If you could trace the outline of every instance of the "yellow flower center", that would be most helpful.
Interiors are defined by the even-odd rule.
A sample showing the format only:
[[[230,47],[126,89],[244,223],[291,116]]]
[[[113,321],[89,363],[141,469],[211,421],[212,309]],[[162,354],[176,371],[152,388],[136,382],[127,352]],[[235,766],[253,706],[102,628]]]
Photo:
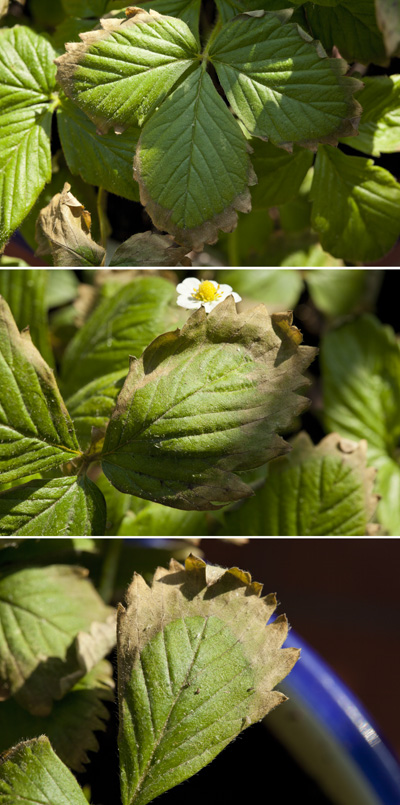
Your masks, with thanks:
[[[192,295],[194,298],[203,302],[211,302],[216,300],[222,296],[222,292],[218,292],[220,287],[218,284],[217,289],[211,281],[204,281],[200,283],[198,288]]]

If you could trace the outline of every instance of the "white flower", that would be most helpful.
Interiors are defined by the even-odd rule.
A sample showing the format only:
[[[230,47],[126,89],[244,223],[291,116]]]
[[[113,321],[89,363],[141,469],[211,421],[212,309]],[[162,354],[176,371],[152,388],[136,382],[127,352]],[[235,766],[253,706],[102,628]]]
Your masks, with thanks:
[[[241,302],[241,297],[235,292],[233,292],[231,286],[226,284],[219,285],[215,280],[202,281],[193,277],[185,279],[183,282],[178,284],[176,289],[178,294],[177,305],[189,309],[198,309],[203,305],[207,313],[211,312],[213,308],[231,294],[236,302]]]

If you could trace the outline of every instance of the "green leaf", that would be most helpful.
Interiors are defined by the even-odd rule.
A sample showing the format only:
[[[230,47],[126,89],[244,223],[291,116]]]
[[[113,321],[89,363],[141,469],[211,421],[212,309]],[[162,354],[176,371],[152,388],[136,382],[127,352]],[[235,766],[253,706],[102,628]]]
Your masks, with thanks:
[[[55,703],[52,711],[47,717],[33,716],[25,710],[12,698],[1,704],[1,710],[5,723],[0,736],[0,753],[23,739],[32,738],[45,733],[49,739],[55,751],[63,763],[78,772],[84,771],[84,764],[89,761],[86,751],[98,751],[98,743],[94,731],[105,730],[105,723],[110,716],[103,702],[112,701],[114,684],[112,678],[112,665],[103,659],[91,672],[81,679],[61,701]]]
[[[307,3],[306,8],[308,22],[315,37],[321,40],[326,49],[331,50],[335,44],[341,55],[350,62],[356,61],[365,64],[372,62],[384,65],[388,63],[382,35],[377,25],[375,9],[375,0],[340,0],[339,4],[331,8],[322,8],[316,3]]]
[[[400,45],[400,4],[399,0],[375,0],[375,5],[378,25],[383,34],[387,55],[390,56],[399,55]]]
[[[335,271],[320,269],[308,271],[306,275],[308,291],[315,306],[327,316],[333,318],[349,315],[351,313],[359,313],[367,306],[375,301],[382,277],[382,272],[365,269],[353,269],[347,268],[340,271]]]
[[[35,739],[21,743],[8,752],[4,757],[0,766],[0,805],[31,805],[36,802],[45,805],[87,805],[87,801],[75,778],[54,752],[46,735]]]
[[[54,47],[63,53],[65,47],[65,43],[78,42],[80,41],[80,34],[91,30],[97,25],[97,19],[83,19],[76,17],[66,17],[56,28],[53,35],[52,40]]]
[[[59,392],[53,373],[32,343],[28,331],[19,333],[8,306],[4,300],[0,299],[0,482],[7,483],[37,472],[51,469],[80,455],[79,447],[72,423]]]
[[[55,195],[47,206],[41,210],[36,225],[36,239],[39,245],[36,255],[45,255],[51,253],[55,266],[99,266],[104,263],[105,255],[104,249],[94,241],[90,234],[91,226],[91,215],[78,200],[70,192],[71,186],[66,182],[62,192]]]
[[[101,21],[101,29],[83,34],[79,44],[66,45],[67,53],[55,60],[58,66],[57,79],[65,91],[104,133],[112,126],[118,131],[129,126],[141,125],[166,96],[172,87],[198,56],[198,45],[187,24],[176,18],[162,17],[155,12],[137,11],[124,20],[109,18]]]
[[[390,327],[383,325],[372,315],[363,315],[356,320],[326,334],[322,340],[321,349],[321,367],[323,382],[324,408],[324,421],[329,430],[336,430],[344,437],[356,440],[367,439],[369,459],[375,464],[383,456],[395,457],[400,435],[400,424],[398,413],[400,406],[400,348],[394,332]]]
[[[286,203],[296,196],[307,173],[313,162],[313,154],[309,151],[295,146],[293,153],[278,148],[271,143],[255,139],[251,143],[254,150],[252,157],[252,164],[259,181],[252,191],[252,205],[254,209],[264,209]]]
[[[268,139],[276,145],[289,149],[294,142],[315,150],[318,142],[337,143],[339,137],[355,133],[354,124],[362,109],[352,96],[353,92],[361,88],[360,82],[345,76],[347,65],[342,59],[328,59],[325,52],[301,27],[288,22],[292,13],[289,9],[274,13],[245,13],[228,22],[222,29],[211,45],[209,55],[233,110],[252,135]]]
[[[61,0],[66,14],[73,16],[78,16],[84,18],[88,17],[91,18],[97,18],[104,14],[107,8],[108,0]]]
[[[383,491],[387,497],[379,504],[378,515],[383,525],[389,530],[396,524],[395,536],[398,532],[398,501],[396,497],[398,466],[398,447],[400,435],[400,423],[398,414],[400,405],[400,346],[392,329],[381,324],[374,316],[364,315],[355,321],[325,335],[321,349],[321,363],[324,403],[324,420],[328,429],[338,431],[342,436],[352,439],[366,438],[368,442],[368,455],[370,463],[378,468],[377,490]]]
[[[112,257],[110,263],[110,267],[120,267],[125,266],[129,267],[138,266],[154,267],[186,265],[191,265],[191,261],[185,257],[187,251],[186,247],[180,247],[175,245],[171,236],[164,236],[158,233],[150,231],[138,233],[129,238],[117,248]]]
[[[237,210],[249,213],[251,202],[248,185],[256,183],[248,156],[249,147],[237,123],[216,91],[208,73],[198,67],[177,87],[145,125],[140,138],[134,162],[135,175],[140,187],[140,199],[156,226],[171,233],[178,242],[190,249],[201,251],[205,243],[216,242],[219,229],[232,232],[237,222]]]
[[[105,428],[111,416],[118,395],[120,391],[127,373],[127,368],[123,368],[117,371],[99,377],[82,387],[66,400],[66,406],[73,421],[81,446],[86,449],[90,445],[92,428],[101,429]]]
[[[55,68],[53,62],[55,52],[45,37],[39,35],[24,25],[0,30],[0,126],[2,133],[0,144],[0,250],[28,213],[45,184],[51,177],[51,161],[50,142],[51,120],[54,103],[53,92],[55,85]]]
[[[120,491],[182,509],[212,510],[220,505],[252,494],[251,489],[234,473],[256,467],[287,451],[287,445],[276,433],[289,426],[294,416],[304,408],[305,400],[294,392],[308,383],[302,374],[314,356],[314,349],[299,346],[301,335],[291,324],[291,314],[276,314],[271,320],[263,305],[238,316],[232,295],[207,315],[202,307],[196,311],[181,330],[159,336],[145,351],[140,360],[131,360],[131,367],[107,430],[102,457],[103,472]]]
[[[86,114],[67,98],[61,96],[61,105],[57,111],[58,129],[63,150],[68,166],[72,174],[80,175],[84,181],[94,185],[101,186],[110,192],[135,201],[139,200],[138,186],[134,180],[132,172],[133,156],[139,136],[139,129],[131,127],[126,131],[118,135],[112,132],[101,135],[96,131],[96,126],[89,119]]]
[[[47,270],[48,277],[45,297],[46,305],[48,309],[59,307],[74,301],[78,292],[79,282],[73,270],[74,269],[58,269],[57,271]]]
[[[381,498],[378,505],[378,519],[383,525],[387,534],[397,537],[400,533],[400,467],[398,463],[391,459],[381,463],[378,473],[376,487],[376,492]]]
[[[131,510],[127,511],[118,530],[118,536],[169,536],[173,537],[186,536],[209,536],[205,512],[184,511],[152,502],[146,505],[136,513]]]
[[[121,369],[128,371],[129,355],[139,356],[150,341],[169,327],[173,327],[182,320],[182,313],[176,305],[176,291],[174,285],[160,277],[153,276],[147,277],[141,276],[114,293],[111,298],[104,298],[70,343],[65,353],[62,370],[63,382],[70,395],[84,386],[89,382]]]
[[[379,157],[383,153],[391,153],[400,150],[400,74],[389,76],[363,77],[365,87],[359,95],[359,100],[363,108],[363,112],[357,138],[343,138],[341,141],[364,153]]]
[[[320,146],[315,166],[313,183],[310,197],[313,202],[312,213],[312,225],[319,234],[322,246],[326,251],[349,262],[371,262],[379,259],[390,250],[397,240],[400,233],[400,185],[388,171],[374,165],[373,161],[358,157],[351,157],[330,146]]]
[[[198,38],[199,26],[199,21],[201,5],[201,0],[148,0],[148,2],[140,2],[136,4],[140,7],[148,11],[152,9],[164,15],[178,17],[185,21],[193,33],[196,38]]]
[[[333,433],[323,439],[318,446],[314,446],[307,434],[303,432],[293,440],[293,451],[286,456],[276,459],[269,464],[267,478],[263,487],[257,491],[256,497],[246,502],[238,510],[225,513],[226,532],[230,535],[255,536],[262,534],[269,536],[363,536],[367,534],[368,524],[374,513],[378,500],[372,493],[376,470],[366,468],[367,443],[364,439],[359,444],[342,439],[338,434]]]
[[[82,568],[63,565],[48,565],[20,569],[4,568],[0,574],[0,690],[2,700],[14,695],[19,704],[34,715],[45,716],[51,712],[53,701],[60,699],[111,650],[115,641],[114,609],[104,604]]]
[[[49,338],[46,306],[45,301],[48,273],[45,269],[29,268],[0,270],[0,293],[5,299],[9,305],[17,326],[21,330],[28,326],[33,343],[50,366],[54,365],[54,361]]]
[[[169,571],[158,567],[151,588],[136,573],[127,595],[128,609],[121,608],[118,621],[120,684],[120,733],[119,737],[122,801],[123,805],[145,805],[161,794],[199,771],[245,728],[261,718],[283,700],[283,695],[271,690],[292,668],[298,657],[297,649],[280,649],[289,629],[284,615],[266,627],[276,605],[275,595],[270,595],[260,600],[261,585],[251,581],[250,575],[236,568],[228,569],[206,566],[202,560],[189,556],[184,567],[172,559]]]
[[[222,19],[224,23],[233,17],[239,14],[251,11],[263,9],[269,11],[280,10],[288,7],[287,0],[216,0],[216,4]],[[305,1],[303,0],[292,0],[289,5],[291,6],[300,5]]]
[[[100,491],[92,481],[85,477],[78,478],[71,476],[49,480],[33,480],[28,483],[0,493],[0,535],[5,536],[104,536],[106,517],[106,508],[104,499]]]
[[[270,312],[280,311],[288,309],[293,309],[296,305],[304,288],[304,283],[300,271],[295,270],[263,269],[252,271],[237,269],[223,269],[216,272],[216,278],[218,282],[228,284],[243,298],[253,299],[265,304]]]

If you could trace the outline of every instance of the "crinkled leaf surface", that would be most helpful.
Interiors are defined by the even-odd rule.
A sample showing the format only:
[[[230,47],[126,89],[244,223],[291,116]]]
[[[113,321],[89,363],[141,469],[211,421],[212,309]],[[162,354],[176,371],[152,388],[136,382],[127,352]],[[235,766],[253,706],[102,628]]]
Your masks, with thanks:
[[[177,246],[173,241],[172,236],[164,236],[156,232],[147,231],[138,233],[129,238],[118,247],[111,258],[110,267],[127,267],[140,266],[153,267],[187,265],[191,265],[191,261],[185,257],[187,251],[186,247]]]
[[[176,305],[176,291],[174,285],[161,277],[153,276],[140,276],[115,292],[110,298],[103,299],[85,324],[70,343],[64,356],[62,375],[65,387],[70,395],[80,389],[92,380],[121,369],[129,370],[129,355],[139,356],[149,342],[168,328],[172,328],[182,321],[182,312]]]
[[[259,183],[251,190],[253,209],[265,209],[288,202],[296,196],[307,173],[313,162],[313,154],[308,150],[295,146],[292,153],[278,148],[271,143],[256,139],[252,139],[252,145],[254,152],[251,159]]]
[[[379,468],[376,490],[386,490],[385,500],[378,505],[378,517],[386,529],[397,536],[399,520],[399,507],[397,489],[399,470],[397,454],[400,431],[399,409],[400,405],[400,348],[393,330],[381,324],[374,316],[364,315],[355,321],[325,335],[321,348],[321,365],[323,381],[324,407],[324,418],[327,427],[350,439],[366,438],[368,442],[368,455],[370,463]]]
[[[57,59],[58,70],[57,78],[64,90],[95,123],[101,131],[107,132],[111,125],[119,129],[134,125],[142,125],[148,116],[162,101],[176,82],[195,60],[198,53],[198,44],[185,22],[174,17],[164,17],[155,12],[138,11],[124,20],[108,18],[100,21],[103,28],[82,34],[80,43],[66,44],[67,53]]]
[[[0,767],[0,805],[31,805],[36,802],[42,805],[87,805],[87,801],[74,776],[54,752],[47,737],[42,735],[38,738],[21,743],[8,752],[3,758]]]
[[[128,369],[124,368],[97,378],[81,388],[66,400],[66,405],[73,422],[81,447],[86,448],[90,445],[92,428],[101,429],[105,428],[110,418]]]
[[[0,493],[0,534],[6,536],[14,535],[19,536],[104,536],[106,520],[106,508],[103,495],[94,483],[86,477],[69,476],[50,480],[32,480],[28,483],[13,488]]]
[[[68,766],[76,771],[84,771],[84,763],[88,763],[87,751],[98,751],[98,742],[93,732],[106,729],[105,723],[110,716],[104,702],[113,700],[113,670],[110,663],[103,659],[91,672],[81,679],[61,701],[55,702],[51,713],[46,717],[33,716],[19,706],[15,699],[11,698],[1,704],[1,711],[3,715],[3,726],[0,735],[0,753],[16,744],[22,739],[32,738],[45,733],[61,760]]]
[[[73,426],[58,389],[53,373],[32,343],[28,331],[19,333],[7,304],[0,297],[0,483],[7,483],[43,470],[48,470],[76,457],[80,452]]]
[[[355,133],[354,127],[362,110],[351,94],[362,86],[359,81],[344,77],[348,66],[340,59],[329,59],[322,47],[297,25],[290,23],[291,10],[274,13],[266,12],[262,15],[242,14],[226,24],[211,45],[209,55],[233,110],[242,121],[251,134],[271,140],[274,144],[285,147],[297,142],[314,150],[318,142],[337,143],[338,137]]]
[[[40,213],[36,226],[36,239],[39,245],[36,254],[43,255],[51,253],[55,266],[99,266],[103,264],[105,255],[104,249],[93,240],[90,233],[91,225],[91,215],[70,191],[71,186],[66,182],[62,192],[55,195],[51,201]]]
[[[3,568],[0,577],[0,699],[6,699],[14,695],[18,703],[35,715],[46,716],[51,712],[53,700],[59,700],[112,649],[115,639],[114,609],[106,606],[87,577],[87,571],[75,566],[59,565],[48,565],[44,567],[33,567],[14,570]]]
[[[312,213],[312,226],[319,233],[322,246],[328,252],[349,262],[370,261],[377,260],[389,251],[398,239],[400,232],[400,185],[390,173],[382,168],[374,165],[373,161],[358,157],[351,157],[330,146],[320,146],[315,165],[313,182],[310,197],[313,202]]]
[[[388,56],[397,55],[400,47],[400,4],[399,0],[375,0],[375,4],[378,24],[383,34],[386,49]]]
[[[231,295],[207,316],[203,307],[192,315],[182,330],[164,334],[150,344],[139,361],[134,359],[107,430],[102,457],[103,471],[113,484],[122,491],[182,509],[212,509],[217,505],[249,496],[252,490],[234,473],[258,466],[287,450],[287,445],[278,435],[305,406],[305,400],[295,392],[307,384],[303,372],[312,360],[316,350],[300,346],[301,334],[292,324],[292,314],[276,314],[271,320],[264,305],[238,315]]]
[[[247,298],[264,303],[270,313],[294,308],[298,302],[304,289],[304,283],[300,270],[260,269],[249,271],[245,269],[222,269],[216,272],[216,278],[219,283],[229,284],[243,299]]]
[[[292,452],[269,463],[266,482],[253,499],[248,501],[238,510],[226,513],[226,533],[233,535],[256,536],[262,534],[268,536],[366,536],[369,522],[374,513],[378,499],[372,492],[376,471],[366,466],[367,444],[365,440],[358,443],[344,439],[333,433],[323,439],[317,446],[313,445],[308,435],[304,432],[294,439]]]
[[[271,625],[265,625],[276,607],[275,595],[259,598],[262,586],[241,570],[207,566],[202,560],[189,556],[184,566],[171,559],[169,571],[158,567],[150,589],[140,575],[135,575],[127,594],[127,608],[120,608],[118,626],[120,733],[119,737],[122,801],[124,805],[145,805],[164,792],[199,771],[245,728],[261,718],[285,698],[271,689],[292,669],[298,657],[297,649],[280,649],[288,631],[286,618],[281,616]]]
[[[134,162],[135,175],[139,184],[141,201],[157,227],[172,234],[178,242],[190,249],[201,251],[205,243],[216,242],[219,230],[232,231],[237,223],[237,209],[248,213],[252,205],[248,184],[254,184],[255,180],[248,155],[249,147],[238,125],[222,99],[217,93],[209,75],[199,66],[177,87],[145,125],[140,138]]]
[[[354,148],[370,155],[379,156],[383,153],[390,153],[400,150],[400,75],[385,76],[363,77],[365,87],[358,96],[360,102],[363,108],[363,113],[357,138],[343,138],[342,141]]]
[[[136,127],[132,127],[118,135],[113,132],[99,134],[94,123],[73,103],[67,97],[61,96],[61,105],[57,111],[58,129],[63,150],[68,166],[72,174],[80,175],[85,182],[102,187],[108,191],[135,201],[139,200],[138,188],[132,174],[133,156],[139,136],[139,131]]]
[[[325,48],[330,50],[335,44],[341,55],[351,62],[356,61],[366,64],[372,61],[377,64],[388,64],[382,35],[377,24],[375,8],[375,0],[342,0],[331,7],[323,7],[315,3],[307,3],[306,8],[308,21],[315,37],[321,40]]]
[[[46,39],[24,25],[0,30],[0,128],[2,133],[0,144],[0,250],[32,207],[45,184],[51,177],[50,135],[52,111],[52,95],[55,85],[54,50]]]
[[[33,343],[50,366],[55,365],[49,339],[46,302],[47,283],[50,273],[44,269],[27,267],[22,269],[0,269],[0,293],[9,305],[17,326],[21,330],[28,326]]]

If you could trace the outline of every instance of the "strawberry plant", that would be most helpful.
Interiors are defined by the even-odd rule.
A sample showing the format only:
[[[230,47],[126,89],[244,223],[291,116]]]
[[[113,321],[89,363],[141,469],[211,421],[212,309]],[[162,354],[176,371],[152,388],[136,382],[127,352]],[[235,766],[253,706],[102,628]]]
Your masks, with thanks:
[[[394,331],[374,314],[384,272],[365,269],[322,270],[221,270],[193,277],[193,270],[86,270],[77,276],[72,269],[8,269],[0,270],[0,536],[20,536],[288,536],[357,536],[379,532],[396,534],[400,527],[397,488],[399,481],[398,438],[399,350]],[[290,308],[305,330],[305,345]],[[388,281],[395,280],[397,272],[388,272]],[[320,347],[319,366],[314,360]]]
[[[36,236],[41,255],[50,252],[55,265],[104,265],[108,233],[124,241],[112,265],[162,265],[161,256],[170,245],[169,265],[182,265],[187,256],[219,242],[209,255],[209,265],[300,264],[357,264],[378,260],[394,246],[400,233],[400,189],[389,159],[389,171],[381,156],[397,152],[399,134],[399,80],[389,60],[399,52],[400,24],[398,5],[380,0],[293,2],[289,9],[282,0],[217,0],[213,3],[196,0],[156,0],[125,8],[112,0],[87,0],[83,3],[63,0],[26,0],[23,16],[17,17],[13,2],[0,30],[1,211],[0,238],[3,248],[17,226],[34,246],[33,224],[42,208]],[[122,237],[109,222],[116,202],[108,193],[128,201],[120,208],[129,221]],[[82,212],[79,239],[60,225],[61,206],[72,208],[72,218]],[[153,233],[162,248],[148,256],[149,225],[169,236]],[[70,188],[69,206],[64,200]]]
[[[0,544],[0,687],[1,691],[0,716],[0,804],[7,805],[36,801],[48,805],[84,805],[88,791],[81,788],[72,772],[82,772],[89,759],[87,752],[100,748],[94,732],[106,729],[107,703],[114,698],[113,668],[107,657],[117,641],[120,781],[122,805],[145,805],[204,768],[238,735],[288,698],[274,687],[292,670],[301,652],[294,647],[281,648],[289,630],[285,614],[267,625],[278,603],[274,594],[261,597],[262,585],[236,566],[229,569],[208,565],[195,555],[188,555],[184,565],[172,558],[169,568],[158,567],[150,585],[136,571],[124,597],[126,604],[117,609],[104,603],[87,571],[75,564],[79,554],[90,560],[93,553],[101,556],[108,577],[107,553],[92,540],[56,540],[48,547],[45,541],[18,540],[19,545],[6,543]],[[113,762],[103,752],[103,764],[110,769]],[[104,582],[99,585],[104,596]]]

